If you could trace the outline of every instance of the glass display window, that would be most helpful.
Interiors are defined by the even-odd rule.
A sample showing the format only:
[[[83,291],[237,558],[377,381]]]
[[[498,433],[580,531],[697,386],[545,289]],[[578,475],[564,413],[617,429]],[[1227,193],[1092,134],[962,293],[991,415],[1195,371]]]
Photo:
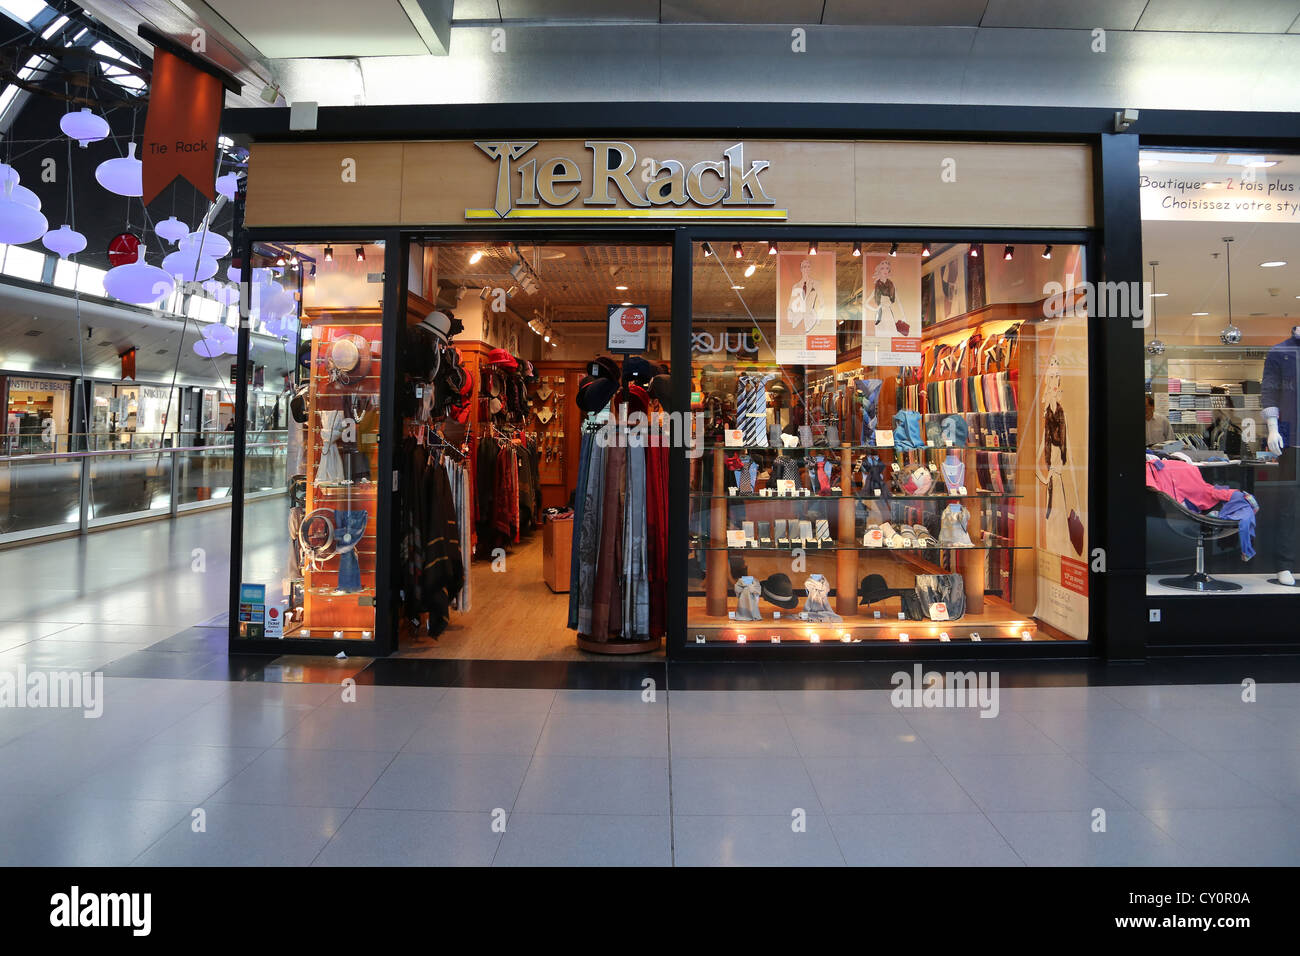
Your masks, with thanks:
[[[1077,246],[805,241],[798,243],[697,243],[693,255],[692,404],[704,433],[703,454],[691,461],[687,643],[772,643],[1085,640],[1088,635],[1088,379],[1086,303],[1076,294],[1084,279],[1083,249]]]

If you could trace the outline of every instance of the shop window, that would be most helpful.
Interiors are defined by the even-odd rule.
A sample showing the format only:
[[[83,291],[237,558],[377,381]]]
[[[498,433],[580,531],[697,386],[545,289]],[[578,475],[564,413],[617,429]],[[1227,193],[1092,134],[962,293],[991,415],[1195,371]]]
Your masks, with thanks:
[[[1300,408],[1296,387],[1300,345],[1300,155],[1162,149],[1141,151],[1140,164],[1143,254],[1148,292],[1145,320],[1146,409],[1147,594],[1166,597],[1244,593],[1299,594],[1295,581],[1300,572]]]
[[[702,434],[701,453],[691,460],[687,641],[698,644],[1085,640],[1088,635],[1088,387],[1086,302],[1074,294],[1084,280],[1084,251],[1078,246],[809,241],[780,243],[716,241],[694,245],[691,398]]]

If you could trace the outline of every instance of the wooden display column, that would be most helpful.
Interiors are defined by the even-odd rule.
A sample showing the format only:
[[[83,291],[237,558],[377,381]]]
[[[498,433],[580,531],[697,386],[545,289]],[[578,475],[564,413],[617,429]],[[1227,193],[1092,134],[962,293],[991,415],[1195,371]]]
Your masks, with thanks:
[[[858,542],[856,537],[855,506],[852,481],[853,459],[853,450],[850,443],[843,442],[846,435],[841,432],[841,474],[838,522],[836,565],[836,611],[842,618],[857,614],[858,570]],[[847,420],[841,415],[841,425]]]
[[[957,564],[963,575],[966,598],[966,612],[971,613],[983,612],[988,552],[982,538],[983,501],[976,498],[967,498],[961,503],[968,509],[970,516],[967,529],[970,540],[974,543],[975,548],[955,552],[958,556]],[[965,455],[966,485],[968,493],[979,479],[976,458],[976,451],[968,448]]]
[[[727,535],[727,500],[716,496],[726,495],[725,451],[716,448],[713,453],[713,465],[712,498],[708,499],[709,515],[709,532],[706,544],[706,611],[709,616],[726,617],[729,588],[728,550],[720,550],[726,547]]]

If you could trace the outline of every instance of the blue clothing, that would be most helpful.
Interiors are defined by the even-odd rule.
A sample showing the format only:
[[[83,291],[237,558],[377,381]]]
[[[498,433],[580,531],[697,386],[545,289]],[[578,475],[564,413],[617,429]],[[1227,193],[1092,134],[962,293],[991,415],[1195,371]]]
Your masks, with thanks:
[[[1257,507],[1252,497],[1238,489],[1218,510],[1217,516],[1224,520],[1238,520],[1238,534],[1243,560],[1251,560],[1255,555],[1254,543]]]
[[[1300,447],[1300,394],[1297,390],[1297,377],[1300,372],[1300,340],[1293,336],[1270,348],[1265,360],[1261,384],[1261,409],[1277,408],[1279,415],[1279,429],[1286,447]]]

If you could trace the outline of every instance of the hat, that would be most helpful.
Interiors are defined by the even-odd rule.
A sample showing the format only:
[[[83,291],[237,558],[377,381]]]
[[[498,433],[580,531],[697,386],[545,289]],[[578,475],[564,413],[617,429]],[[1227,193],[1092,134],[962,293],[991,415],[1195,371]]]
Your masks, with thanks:
[[[628,413],[638,412],[645,413],[649,411],[650,405],[650,393],[640,385],[634,382],[625,387],[620,394],[620,400],[628,405]]]
[[[299,347],[297,355],[297,364],[307,370],[311,364],[311,354],[312,344],[310,340],[302,343]]]
[[[362,336],[355,334],[344,334],[327,343],[325,349],[330,379],[339,384],[347,385],[359,383],[369,374],[371,355],[370,342]]]
[[[302,385],[294,393],[289,404],[291,415],[294,421],[301,424],[308,421],[308,415],[307,402],[309,389],[307,385]]]
[[[617,380],[601,376],[594,376],[588,375],[582,380],[578,387],[576,400],[579,408],[583,411],[589,413],[597,413],[606,407],[618,388]]]
[[[440,342],[446,342],[450,335],[450,331],[454,318],[449,314],[439,310],[435,310],[427,315],[419,325],[429,330]]]
[[[494,348],[489,351],[486,358],[486,364],[499,364],[507,368],[514,369],[518,368],[518,363],[510,353],[504,349],[498,348]]]
[[[614,359],[602,355],[588,365],[589,376],[607,378],[618,384],[621,379],[621,373],[618,365]]]
[[[778,572],[771,575],[761,582],[761,591],[763,598],[770,603],[787,610],[797,607],[799,600],[795,594],[790,580],[786,574]]]
[[[667,408],[671,405],[672,390],[671,376],[665,372],[661,372],[653,377],[650,381],[650,390],[661,405]]]
[[[908,589],[890,588],[882,575],[873,573],[866,576],[861,580],[858,593],[860,598],[859,605],[870,604],[889,597],[898,596]]]
[[[624,360],[622,371],[622,378],[624,383],[635,381],[644,385],[652,379],[658,371],[654,365],[641,356],[629,355]]]

